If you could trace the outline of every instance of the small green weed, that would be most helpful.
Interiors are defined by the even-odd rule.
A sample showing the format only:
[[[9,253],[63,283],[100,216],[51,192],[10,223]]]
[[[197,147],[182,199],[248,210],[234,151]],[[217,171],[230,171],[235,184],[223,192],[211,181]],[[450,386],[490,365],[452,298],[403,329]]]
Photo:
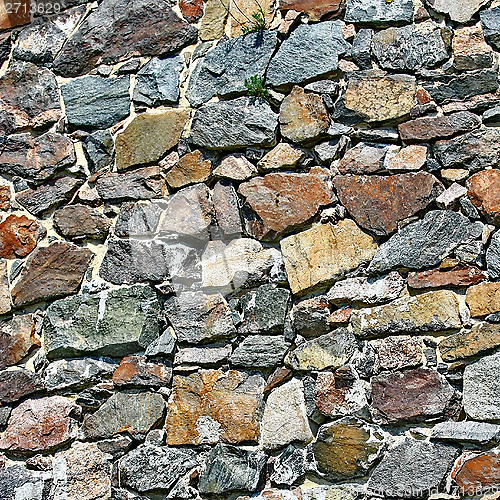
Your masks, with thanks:
[[[257,10],[253,12],[251,16],[252,18],[246,26],[242,26],[241,29],[243,34],[246,35],[250,33],[257,32],[263,32],[266,28],[266,24],[265,15],[263,10],[260,6]]]
[[[250,77],[250,79],[245,79],[245,86],[247,89],[247,95],[267,99],[268,95],[268,90],[264,86],[264,81],[265,81],[264,77],[260,77],[256,75]]]

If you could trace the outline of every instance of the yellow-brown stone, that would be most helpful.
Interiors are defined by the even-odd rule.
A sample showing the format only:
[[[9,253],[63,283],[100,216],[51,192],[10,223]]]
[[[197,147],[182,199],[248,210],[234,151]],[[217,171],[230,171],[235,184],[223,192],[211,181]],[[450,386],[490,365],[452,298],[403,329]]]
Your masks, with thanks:
[[[198,149],[181,157],[177,162],[166,174],[165,179],[169,186],[173,188],[180,188],[189,184],[207,181],[210,176],[211,170],[211,163],[209,160],[205,160],[202,154]]]
[[[470,310],[472,317],[480,317],[500,311],[500,283],[496,282],[492,283],[485,283],[469,287],[466,294],[466,302]]]

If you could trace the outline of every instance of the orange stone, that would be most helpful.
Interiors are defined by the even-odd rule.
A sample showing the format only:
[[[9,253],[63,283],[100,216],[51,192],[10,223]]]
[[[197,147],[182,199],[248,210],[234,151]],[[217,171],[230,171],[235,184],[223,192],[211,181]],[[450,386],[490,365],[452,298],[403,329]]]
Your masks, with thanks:
[[[496,169],[487,169],[479,172],[469,178],[466,184],[468,191],[468,195],[472,203],[478,208],[483,211],[490,220],[496,224],[500,224],[500,170]]]
[[[13,259],[26,256],[35,248],[37,244],[46,234],[46,229],[35,221],[24,216],[9,215],[0,225],[0,258]]]
[[[500,450],[495,449],[488,452],[480,454],[475,456],[471,453],[466,453],[459,458],[455,467],[452,472],[452,476],[462,491],[463,496],[472,493],[472,497],[478,491],[489,486],[497,487],[500,483]]]
[[[419,289],[434,288],[449,286],[468,286],[477,284],[487,278],[484,272],[473,266],[458,266],[450,270],[434,269],[418,272],[409,272],[407,282],[411,288]]]

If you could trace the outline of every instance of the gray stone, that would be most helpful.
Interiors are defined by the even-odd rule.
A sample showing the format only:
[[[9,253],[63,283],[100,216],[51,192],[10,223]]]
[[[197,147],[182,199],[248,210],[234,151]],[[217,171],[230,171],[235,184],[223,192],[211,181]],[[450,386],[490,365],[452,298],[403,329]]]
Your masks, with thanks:
[[[0,371],[0,404],[9,404],[31,395],[44,389],[43,382],[39,375],[28,370],[22,369],[16,369],[14,370],[6,370]]]
[[[88,411],[95,411],[107,401],[114,393],[109,389],[111,384],[107,383],[103,383],[105,384],[95,386],[85,389],[77,395],[76,402]]]
[[[291,312],[292,318],[292,323],[295,331],[299,334],[305,337],[314,337],[322,335],[326,333],[330,330],[328,321],[330,314],[327,297],[323,295],[301,301],[294,305]]]
[[[291,486],[306,474],[306,450],[303,448],[298,448],[293,445],[289,445],[281,455],[276,460],[273,465],[273,470],[270,476],[270,480],[274,483],[280,486]]]
[[[51,484],[50,475],[28,470],[24,467],[19,465],[14,465],[9,467],[0,469],[0,484],[1,500],[15,500],[21,498],[28,498],[31,500],[44,500],[43,491]]]
[[[102,405],[95,413],[86,415],[81,430],[82,434],[86,439],[111,438],[115,433],[128,432],[132,438],[139,439],[145,436],[150,429],[163,417],[166,407],[163,397],[159,393],[145,392],[133,394],[120,392],[115,394]]]
[[[83,142],[84,151],[86,155],[89,172],[94,173],[112,164],[114,149],[114,142],[111,133],[107,130],[98,130],[89,135]]]
[[[103,291],[97,294],[81,294],[57,301],[49,306],[44,323],[44,339],[47,356],[52,359],[63,357],[86,355],[100,355],[123,356],[146,347],[159,336],[159,304],[155,293],[149,286],[134,286],[134,287]]]
[[[211,149],[230,149],[254,146],[273,146],[276,142],[278,123],[278,116],[263,99],[257,98],[242,97],[231,101],[222,101],[205,104],[195,112],[191,128],[190,141],[199,146]]]
[[[443,14],[449,15],[452,21],[462,24],[468,23],[476,12],[483,6],[488,3],[488,0],[425,0],[425,3],[430,6],[434,10]]]
[[[484,10],[480,12],[480,16],[483,33],[486,40],[496,51],[500,50],[500,7],[495,7],[497,8]]]
[[[408,70],[412,71],[435,67],[442,63],[449,57],[447,47],[443,38],[443,30],[432,22],[428,21],[423,23],[397,28],[390,28],[380,31],[373,36],[372,45],[372,50],[381,68],[389,70]]]
[[[128,116],[130,106],[129,99],[129,77],[105,78],[94,76],[79,77],[61,86],[61,92],[63,97],[68,124],[72,127],[94,128],[103,129],[111,126]]]
[[[175,349],[176,342],[176,338],[172,327],[168,327],[161,335],[148,346],[145,352],[146,356],[154,357],[155,356],[169,356],[173,354]]]
[[[500,231],[496,231],[492,236],[487,250],[486,251],[486,261],[489,278],[493,280],[497,280],[500,276]]]
[[[423,219],[408,225],[404,227],[387,241],[378,247],[377,252],[368,269],[371,272],[380,273],[392,269],[402,268],[417,269],[430,267],[438,264],[462,243],[470,241],[480,236],[481,228],[477,225],[470,222],[468,218],[456,212],[443,210],[429,211]]]
[[[124,486],[129,487],[140,493],[146,493],[151,491],[164,490],[169,490],[181,476],[197,465],[197,459],[198,453],[194,450],[187,448],[170,448],[163,446],[155,446],[151,444],[144,444],[125,455],[119,462],[119,468],[121,483]]]
[[[210,366],[229,361],[232,350],[232,345],[209,344],[209,345],[198,347],[190,347],[179,349],[174,358],[174,365],[191,365]]]
[[[275,367],[281,364],[287,351],[291,344],[287,342],[284,336],[251,335],[243,340],[240,345],[236,348],[231,356],[230,361],[233,366],[239,367],[243,367],[251,369],[262,369]]]
[[[267,455],[259,451],[252,451],[218,443],[209,454],[204,467],[200,473],[199,478],[199,491],[203,494],[220,494],[238,491],[254,492],[259,488],[262,478],[267,460]]]
[[[162,211],[159,205],[155,203],[144,202],[130,203],[131,202],[122,204],[116,222],[114,232],[116,236],[122,237],[137,236],[151,236],[155,233]]]
[[[95,239],[104,240],[107,236],[110,228],[111,222],[107,217],[97,210],[81,204],[76,204],[59,208],[54,214],[53,220],[55,229],[67,239],[72,240],[82,240],[88,237]]]
[[[272,59],[267,70],[267,84],[276,87],[304,82],[313,78],[325,77],[337,70],[339,57],[350,54],[351,46],[346,41],[343,35],[341,22],[337,20],[300,26],[284,41],[276,54]]]
[[[372,29],[367,28],[363,28],[358,31],[355,36],[353,41],[352,50],[352,54],[354,62],[363,70],[368,70],[372,68],[371,53],[371,46],[372,40],[374,33]]]
[[[389,497],[420,498],[428,497],[429,491],[437,490],[459,453],[458,449],[445,444],[427,442],[406,437],[401,441],[397,442],[393,447],[389,449],[380,463],[375,469],[368,482],[367,488],[369,494],[383,495]]]
[[[466,366],[463,379],[463,403],[466,414],[472,419],[484,421],[495,420],[500,420],[500,380],[498,376],[498,371],[500,367],[500,351],[490,356],[486,356],[471,364]]]
[[[133,94],[133,102],[144,105],[151,107],[156,107],[162,104],[178,102],[180,93],[180,74],[184,66],[184,58],[179,55],[163,59],[153,58],[145,65],[141,68],[136,77],[136,83]]]
[[[339,158],[345,151],[346,148],[350,146],[350,141],[346,140],[342,138],[332,140],[318,144],[313,149],[314,153],[320,164],[328,164],[332,161]]]
[[[500,106],[496,106],[496,107],[487,110],[483,113],[482,118],[483,122],[486,123],[492,123],[490,122],[498,123],[500,120]]]
[[[229,97],[245,94],[247,90],[244,82],[255,76],[263,79],[266,69],[275,50],[277,39],[276,31],[267,30],[240,36],[220,43],[200,61],[191,76],[187,95],[190,102],[193,106],[198,106],[206,102],[214,96]]]
[[[500,440],[500,425],[481,422],[465,421],[456,422],[451,421],[439,423],[432,428],[431,439],[440,441],[464,443],[478,445],[485,445],[493,442],[497,444]]]
[[[395,0],[388,2],[385,0],[348,0],[345,17],[345,22],[374,27],[382,27],[394,25],[409,24],[413,22],[413,13],[414,9],[413,0]]]
[[[239,209],[239,199],[233,185],[227,181],[219,181],[214,187],[212,194],[212,199],[214,206],[217,224],[222,230],[225,236],[230,236],[241,235],[242,231],[242,227]]]

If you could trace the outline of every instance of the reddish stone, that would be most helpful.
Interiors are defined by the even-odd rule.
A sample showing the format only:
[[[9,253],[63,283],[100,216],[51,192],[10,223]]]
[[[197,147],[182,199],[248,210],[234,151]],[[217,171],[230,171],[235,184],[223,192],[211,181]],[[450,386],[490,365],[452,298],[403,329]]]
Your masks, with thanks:
[[[16,370],[5,370],[0,373],[0,403],[4,404],[14,402],[26,396],[43,389],[43,383],[38,375],[30,371],[23,369]]]
[[[27,260],[20,277],[12,291],[13,302],[18,307],[36,302],[65,296],[76,293],[94,255],[88,248],[81,248],[67,242],[55,242],[49,246],[36,249]]]
[[[416,98],[419,104],[422,105],[428,104],[431,100],[431,96],[429,92],[422,87],[417,87],[416,94]]]
[[[22,216],[10,215],[0,224],[0,258],[13,259],[24,257],[30,253],[36,246],[39,241],[45,237],[46,233],[46,229],[34,220],[30,219],[23,215]]]
[[[0,185],[0,209],[6,211],[10,209],[11,203],[11,189],[9,185]]]
[[[192,23],[196,23],[203,15],[203,10],[204,4],[203,0],[179,0],[179,7],[183,16],[188,22]]]
[[[462,495],[466,495],[475,496],[483,490],[486,491],[488,487],[497,487],[500,483],[500,449],[494,449],[487,452],[479,454],[471,453],[466,453],[459,458],[456,463],[451,475],[461,490]]]
[[[258,177],[240,185],[238,192],[246,198],[246,202],[259,216],[263,223],[253,225],[248,229],[251,235],[261,239],[273,239],[285,231],[307,221],[316,214],[320,206],[327,205],[332,202],[332,191],[325,176],[311,172],[307,174],[287,173],[272,173],[262,177]]]
[[[40,346],[40,342],[35,336],[35,325],[31,314],[16,316],[9,320],[3,320],[0,324],[0,369],[16,364],[20,361],[36,346]]]
[[[277,367],[271,374],[266,381],[266,385],[263,392],[267,393],[271,391],[271,390],[290,378],[293,374],[292,370],[285,367]]]
[[[113,381],[116,386],[140,386],[161,387],[169,384],[172,376],[172,369],[164,364],[160,364],[147,362],[145,356],[126,356],[121,362],[119,366],[113,374]]]
[[[457,393],[444,377],[434,370],[423,368],[418,368],[410,370],[379,375],[371,379],[372,393],[372,407],[374,418],[381,423],[388,424],[402,422],[416,422],[440,418],[448,418],[455,414],[459,407],[459,401]]]
[[[482,281],[486,280],[486,276],[483,271],[473,266],[458,266],[450,270],[434,269],[418,272],[409,272],[407,280],[408,286],[417,289],[434,288],[450,286],[468,286],[477,284]]]
[[[426,172],[419,172],[387,176],[336,176],[333,181],[341,202],[360,226],[372,231],[378,235],[386,235],[392,233],[397,227],[397,223],[425,208],[444,190],[442,183],[434,176]]]
[[[467,180],[466,185],[468,189],[468,196],[473,204],[480,209],[496,224],[500,223],[500,170],[496,169],[489,169],[478,172]]]
[[[80,416],[81,408],[70,400],[59,396],[28,400],[22,403],[12,411],[6,431],[0,441],[0,449],[4,450],[26,452],[40,452],[47,451],[64,444],[75,438],[77,430],[77,420]]]
[[[293,10],[306,13],[312,21],[317,21],[326,16],[330,17],[331,16],[339,13],[342,4],[342,0],[280,0],[279,5],[280,10]]]
[[[11,6],[8,12],[3,1],[0,9],[0,30],[4,30],[10,28],[23,25],[28,23],[31,21],[31,17],[30,4],[29,0],[21,0],[17,9],[10,4],[6,3]]]
[[[165,176],[165,179],[169,186],[173,188],[178,188],[183,187],[189,184],[197,183],[206,181],[210,177],[211,171],[211,162],[204,159],[203,155],[198,149],[181,157],[167,172]]]
[[[349,307],[339,309],[333,312],[329,317],[329,321],[330,325],[334,326],[346,324],[348,323],[352,313],[353,309]]]

